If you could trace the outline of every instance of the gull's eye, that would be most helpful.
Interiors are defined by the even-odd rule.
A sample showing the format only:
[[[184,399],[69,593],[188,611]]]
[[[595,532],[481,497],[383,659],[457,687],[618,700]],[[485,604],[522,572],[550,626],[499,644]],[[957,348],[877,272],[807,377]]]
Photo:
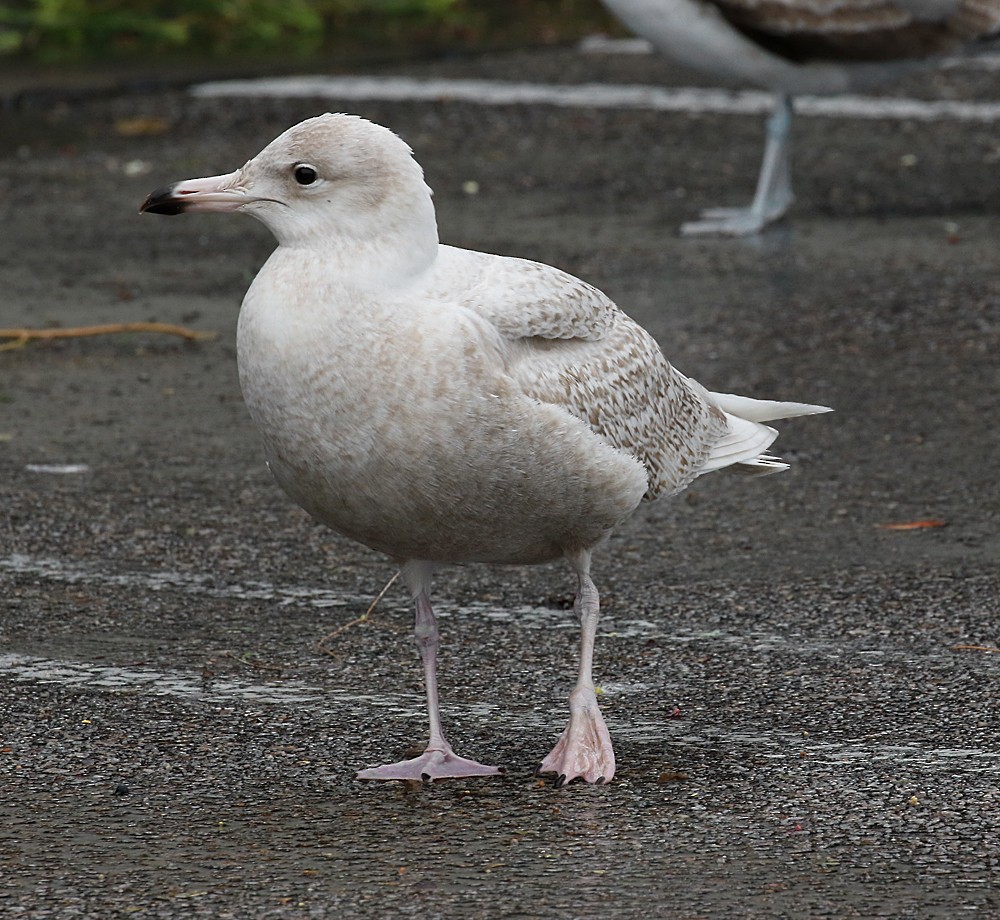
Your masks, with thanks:
[[[312,184],[317,180],[318,176],[316,169],[306,164],[302,164],[295,167],[293,175],[297,183],[303,186],[307,186]]]

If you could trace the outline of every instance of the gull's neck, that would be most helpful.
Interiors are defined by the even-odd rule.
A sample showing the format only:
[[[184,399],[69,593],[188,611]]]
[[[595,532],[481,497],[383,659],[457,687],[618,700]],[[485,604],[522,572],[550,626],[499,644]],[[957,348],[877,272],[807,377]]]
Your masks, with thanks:
[[[435,213],[429,192],[402,202],[395,200],[391,207],[344,217],[327,234],[285,232],[278,236],[279,247],[284,250],[310,254],[322,260],[325,271],[332,276],[341,275],[357,282],[380,286],[395,286],[426,270],[436,260],[439,244]]]

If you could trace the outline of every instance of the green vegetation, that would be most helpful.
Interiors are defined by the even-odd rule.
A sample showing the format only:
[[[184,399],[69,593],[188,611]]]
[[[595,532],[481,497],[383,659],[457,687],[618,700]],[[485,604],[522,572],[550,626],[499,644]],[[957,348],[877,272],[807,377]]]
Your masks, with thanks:
[[[595,23],[607,23],[596,0],[173,0],[0,0],[0,55],[47,61],[89,60],[175,53],[206,55],[306,55],[337,47],[377,49],[475,44],[490,41],[550,41],[576,37]]]
[[[177,4],[155,0],[23,0],[0,3],[0,51],[20,53],[47,60],[75,59],[116,54],[160,52],[184,48],[209,53],[245,51],[308,49],[322,34],[322,18],[309,0],[183,0]]]

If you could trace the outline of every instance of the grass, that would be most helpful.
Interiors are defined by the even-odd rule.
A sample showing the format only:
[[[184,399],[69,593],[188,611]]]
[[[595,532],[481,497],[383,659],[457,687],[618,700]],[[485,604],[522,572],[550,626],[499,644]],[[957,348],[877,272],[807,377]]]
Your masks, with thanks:
[[[0,0],[0,57],[46,63],[86,62],[133,59],[151,55],[252,56],[303,57],[339,50],[380,53],[491,45],[555,43],[574,40],[588,32],[611,27],[611,21],[597,0],[179,0]]]

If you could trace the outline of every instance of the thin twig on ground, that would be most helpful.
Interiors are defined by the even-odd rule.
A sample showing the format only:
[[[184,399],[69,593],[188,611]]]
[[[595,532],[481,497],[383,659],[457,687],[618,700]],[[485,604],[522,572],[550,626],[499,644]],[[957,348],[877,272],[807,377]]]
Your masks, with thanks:
[[[316,642],[317,649],[327,655],[333,654],[328,647],[329,643],[338,636],[350,628],[367,622],[377,605],[401,574],[397,571],[388,581],[376,596],[368,608],[363,614],[333,630]]]
[[[142,332],[175,335],[189,341],[215,338],[217,333],[209,331],[197,331],[184,326],[157,322],[126,322],[80,327],[62,328],[58,327],[41,329],[21,328],[0,329],[0,339],[9,339],[13,340],[0,346],[0,350],[11,350],[23,347],[30,341],[86,337],[92,336]]]
[[[259,661],[255,661],[244,658],[232,652],[223,652],[220,657],[228,659],[236,662],[252,669],[261,670],[281,674],[283,670],[281,666],[267,664]]]

